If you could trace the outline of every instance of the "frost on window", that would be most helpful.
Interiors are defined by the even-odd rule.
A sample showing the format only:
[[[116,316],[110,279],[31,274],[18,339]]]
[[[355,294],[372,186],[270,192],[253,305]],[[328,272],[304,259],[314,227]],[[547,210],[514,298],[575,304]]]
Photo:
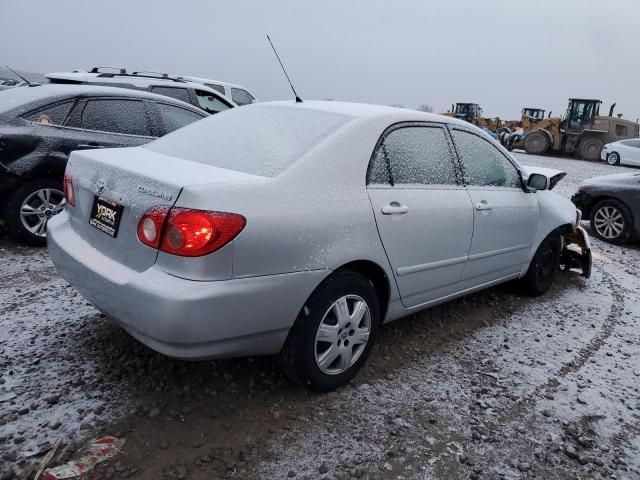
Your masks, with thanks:
[[[395,184],[450,185],[456,185],[456,177],[453,161],[444,130],[439,127],[405,127],[394,130],[388,134],[376,152],[369,179],[369,183],[383,183],[390,167],[391,181]]]
[[[521,178],[516,168],[494,145],[478,136],[464,131],[454,130],[453,135],[456,146],[464,164],[466,185],[475,186],[493,186],[521,188]]]
[[[156,152],[222,168],[268,177],[275,177],[287,169],[323,140],[331,135],[353,117],[333,113],[281,106],[256,104],[253,108],[235,108],[193,123],[143,147]]]

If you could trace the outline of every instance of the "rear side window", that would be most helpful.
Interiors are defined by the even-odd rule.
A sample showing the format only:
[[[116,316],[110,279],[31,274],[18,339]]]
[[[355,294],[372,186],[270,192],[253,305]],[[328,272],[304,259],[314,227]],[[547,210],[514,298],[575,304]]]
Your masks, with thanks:
[[[151,92],[169,97],[186,102],[187,103],[191,103],[188,90],[185,88],[173,87],[155,86],[151,88]]]
[[[446,185],[457,185],[456,173],[452,154],[443,127],[416,126],[399,128],[392,131],[387,135],[377,149],[369,173],[368,184],[389,184]]]
[[[241,105],[245,105],[253,103],[254,97],[250,93],[243,89],[236,88],[232,88],[231,91],[233,100],[236,104]]]
[[[489,186],[521,188],[521,179],[517,169],[497,148],[488,141],[474,134],[459,130],[453,130],[452,133],[456,147],[464,165],[465,179],[466,184],[470,186]]]
[[[213,89],[224,95],[225,94],[226,94],[224,86],[216,84],[208,83],[204,84],[208,87]]]
[[[71,100],[60,103],[49,105],[34,112],[31,112],[24,117],[26,120],[46,125],[63,125],[75,101]]]
[[[333,113],[285,106],[256,104],[256,106],[248,109],[234,108],[220,114],[209,117],[161,138],[143,147],[153,151],[213,166],[261,176],[274,177],[280,174],[322,141],[331,135],[354,117]]]
[[[201,90],[196,90],[196,93],[199,105],[201,108],[211,114],[219,113],[220,112],[229,109],[231,106],[224,102],[219,98],[215,96],[210,92],[208,92]]]
[[[159,103],[157,105],[162,119],[165,126],[166,133],[172,132],[187,125],[205,117],[204,113],[201,115],[186,109],[172,105]]]
[[[132,135],[151,136],[146,117],[146,109],[143,101],[114,99],[90,99],[87,102],[80,119],[81,128],[99,131]]]

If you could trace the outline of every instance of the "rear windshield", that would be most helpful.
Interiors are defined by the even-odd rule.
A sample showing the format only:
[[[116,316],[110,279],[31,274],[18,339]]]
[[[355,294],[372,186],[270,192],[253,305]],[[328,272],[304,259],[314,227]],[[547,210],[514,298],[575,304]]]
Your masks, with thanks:
[[[322,140],[334,132],[353,117],[332,113],[284,106],[257,104],[244,108],[234,108],[192,124],[149,144],[144,147],[156,152],[218,167],[261,176],[276,177]]]

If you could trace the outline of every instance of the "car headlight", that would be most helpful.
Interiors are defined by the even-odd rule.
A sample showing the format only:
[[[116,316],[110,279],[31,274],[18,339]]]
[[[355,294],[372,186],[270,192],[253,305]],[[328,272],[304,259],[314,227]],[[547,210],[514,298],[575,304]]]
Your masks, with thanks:
[[[582,219],[582,213],[580,209],[576,209],[576,221],[575,226],[576,228],[580,226]]]

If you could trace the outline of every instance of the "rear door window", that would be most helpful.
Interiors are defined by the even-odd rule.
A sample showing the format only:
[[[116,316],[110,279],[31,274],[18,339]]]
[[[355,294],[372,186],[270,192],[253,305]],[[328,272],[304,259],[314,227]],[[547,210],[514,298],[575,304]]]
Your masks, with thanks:
[[[91,99],[86,102],[85,107],[80,117],[80,127],[85,129],[105,132],[144,136],[152,136],[146,113],[146,108],[144,102],[140,100],[110,99]]]
[[[224,86],[217,84],[209,83],[204,84],[208,87],[213,89],[224,95],[226,94]]]
[[[151,92],[154,93],[166,96],[189,103],[191,102],[188,89],[184,88],[176,87],[154,86],[151,88]]]
[[[39,109],[24,116],[26,120],[46,125],[63,125],[74,103],[74,100],[69,100],[64,102],[53,104]]]
[[[375,152],[368,176],[368,184],[439,185],[458,185],[454,160],[444,128],[436,126],[409,126],[395,129],[388,133]]]
[[[232,88],[231,91],[233,100],[236,104],[241,105],[245,105],[253,103],[255,99],[250,93],[243,89],[236,88]]]
[[[165,132],[168,133],[183,127],[207,116],[205,114],[201,114],[179,107],[172,105],[160,103],[156,103],[162,120],[165,127]]]

